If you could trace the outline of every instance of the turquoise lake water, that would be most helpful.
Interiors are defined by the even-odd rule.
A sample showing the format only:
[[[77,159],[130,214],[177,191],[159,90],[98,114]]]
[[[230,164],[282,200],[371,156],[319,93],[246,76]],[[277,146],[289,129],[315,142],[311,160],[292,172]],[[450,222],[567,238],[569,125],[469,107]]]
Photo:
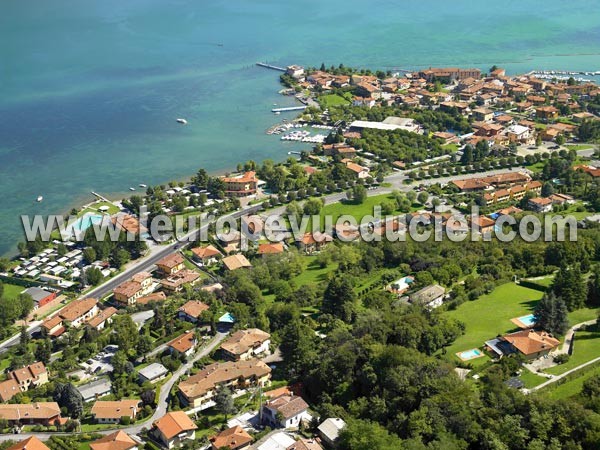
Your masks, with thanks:
[[[332,0],[326,1],[234,0],[222,1],[96,0],[3,0],[0,21],[0,254],[9,251],[21,237],[19,214],[60,213],[77,204],[91,200],[90,190],[117,197],[139,183],[154,184],[188,176],[202,166],[213,172],[225,170],[244,160],[285,159],[288,151],[304,148],[299,144],[281,143],[277,137],[265,135],[264,131],[283,117],[270,114],[273,104],[292,105],[294,100],[279,96],[278,73],[253,66],[256,61],[319,66],[321,62],[384,69],[448,65],[488,68],[495,63],[514,73],[540,69],[600,70],[600,18],[597,1],[580,1],[573,5],[558,0],[489,2],[432,0],[427,2]],[[190,124],[181,127],[174,120],[184,116]],[[44,195],[43,203],[34,202],[38,195]]]

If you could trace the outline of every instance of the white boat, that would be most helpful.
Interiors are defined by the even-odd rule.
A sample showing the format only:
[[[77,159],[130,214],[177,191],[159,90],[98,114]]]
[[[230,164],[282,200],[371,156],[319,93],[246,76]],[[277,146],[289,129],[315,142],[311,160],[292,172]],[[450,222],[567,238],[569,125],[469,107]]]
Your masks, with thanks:
[[[38,202],[42,202],[43,200],[43,196],[38,196],[36,201]]]
[[[144,188],[148,187],[147,186],[146,184],[139,184],[139,187]]]
[[[176,120],[178,123],[186,125],[188,123],[186,119],[182,118],[177,118]]]
[[[134,187],[130,187],[129,190],[131,191],[135,191],[136,189]]]

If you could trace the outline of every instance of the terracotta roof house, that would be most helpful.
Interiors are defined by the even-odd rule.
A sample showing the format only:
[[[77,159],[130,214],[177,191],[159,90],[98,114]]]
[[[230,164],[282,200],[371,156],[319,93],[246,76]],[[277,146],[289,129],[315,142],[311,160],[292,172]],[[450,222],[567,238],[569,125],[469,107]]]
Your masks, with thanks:
[[[119,423],[123,417],[129,417],[132,421],[136,418],[140,405],[141,401],[136,399],[124,399],[117,401],[96,401],[96,402],[91,409],[91,414],[96,422],[106,424],[106,423],[115,424]]]
[[[140,223],[138,219],[130,215],[126,214],[121,214],[111,219],[112,223],[116,225],[119,229],[126,232],[130,234],[136,235],[147,231]]]
[[[45,331],[48,336],[55,337],[60,336],[65,330],[62,318],[58,315],[53,316],[53,317],[45,319],[41,325],[42,329]]]
[[[185,268],[183,256],[179,253],[174,253],[167,256],[156,263],[160,273],[164,276],[168,276],[176,273],[181,270]]]
[[[288,395],[284,394],[268,401],[262,406],[262,411],[263,423],[272,427],[291,428],[297,428],[306,417],[308,405],[300,396]]]
[[[231,450],[240,450],[248,447],[252,442],[253,438],[240,426],[236,426],[225,430],[210,439],[212,448],[214,450],[218,450],[222,448],[227,448]]]
[[[221,177],[221,179],[225,185],[225,192],[227,196],[234,197],[242,197],[255,194],[257,190],[258,183],[259,181],[254,171],[249,171],[241,175],[232,177]]]
[[[265,243],[259,244],[257,252],[260,256],[261,255],[280,254],[284,252],[284,245],[280,241],[275,243]]]
[[[0,419],[4,419],[8,421],[9,425],[21,424],[22,425],[36,424],[48,426],[54,424],[56,420],[61,420],[61,413],[59,405],[55,402],[36,402],[28,404],[5,404],[0,405]]]
[[[163,289],[172,292],[178,292],[182,291],[185,285],[189,285],[194,286],[201,278],[199,273],[193,270],[187,269],[183,269],[161,280],[160,284]]]
[[[0,402],[8,402],[18,393],[22,392],[19,385],[16,380],[11,378],[7,380],[0,383]]]
[[[543,331],[536,331],[529,329],[503,336],[501,339],[509,344],[528,359],[535,359],[540,357],[546,355],[560,344],[560,341],[548,333]]]
[[[97,299],[92,298],[85,298],[87,299],[75,300],[63,308],[58,314],[62,319],[70,322],[72,326],[77,327],[94,316],[99,312]]]
[[[553,202],[550,198],[539,197],[529,199],[527,206],[534,211],[539,213],[543,213],[552,212]]]
[[[51,450],[46,445],[35,436],[34,435],[7,448],[6,450]]]
[[[225,341],[221,344],[220,349],[227,358],[235,361],[244,360],[248,360],[256,356],[269,353],[270,339],[270,334],[256,328],[241,330],[234,333]]]
[[[202,302],[198,300],[190,300],[178,309],[178,317],[183,320],[193,323],[197,323],[199,320],[202,313],[209,310],[209,306]]]
[[[195,259],[204,264],[207,265],[213,264],[215,262],[219,259],[223,257],[223,255],[216,247],[211,244],[205,247],[197,247],[192,249],[191,251],[193,254]]]
[[[298,247],[306,253],[309,254],[320,251],[324,247],[333,240],[332,236],[325,233],[315,232],[312,233],[310,232],[305,233],[300,240],[297,241]]]
[[[94,329],[100,330],[104,329],[106,325],[112,323],[112,317],[117,313],[117,309],[113,307],[109,307],[103,310],[97,315],[91,319],[86,323]]]
[[[18,384],[21,390],[22,391],[26,391],[33,387],[33,389],[49,382],[48,372],[43,362],[37,362],[20,369],[15,370],[9,373],[9,378],[14,379]]]
[[[189,356],[193,353],[195,348],[197,344],[197,341],[194,330],[191,330],[179,336],[167,344],[167,346],[171,353],[176,353],[174,354]]]
[[[317,440],[313,438],[308,439],[302,438],[297,441],[286,448],[286,450],[323,450],[323,447],[319,444]]]
[[[181,444],[186,440],[194,440],[197,427],[193,421],[182,411],[175,411],[168,413],[154,423],[151,432],[158,441],[170,449]]]
[[[191,377],[179,383],[178,387],[180,396],[184,404],[188,405],[192,407],[197,407],[212,399],[215,394],[217,387],[223,385],[231,387],[232,389],[243,388],[249,385],[256,385],[265,386],[269,383],[271,375],[271,369],[263,362],[259,360],[254,359],[246,361],[228,362],[210,364]]]
[[[244,255],[240,254],[236,254],[223,258],[223,264],[226,270],[233,271],[242,268],[252,267],[251,263],[247,259]]]
[[[135,305],[137,299],[150,293],[153,287],[153,282],[152,275],[147,272],[141,272],[136,274],[130,279],[122,283],[115,288],[113,292],[113,296],[116,301],[125,305]]]
[[[138,450],[138,443],[132,439],[129,435],[122,431],[117,431],[113,433],[105,436],[89,444],[91,450]]]
[[[142,304],[144,305],[153,302],[160,302],[166,300],[166,295],[164,292],[160,291],[138,298],[136,302],[138,304]]]

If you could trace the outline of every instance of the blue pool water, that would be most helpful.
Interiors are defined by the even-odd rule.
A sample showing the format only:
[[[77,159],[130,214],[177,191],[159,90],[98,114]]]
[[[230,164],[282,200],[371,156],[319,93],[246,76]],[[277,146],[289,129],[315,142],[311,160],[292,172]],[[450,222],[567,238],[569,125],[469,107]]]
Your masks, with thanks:
[[[459,357],[464,360],[468,360],[471,359],[476,358],[482,355],[481,351],[477,349],[472,349],[470,350],[464,351],[459,353]]]
[[[87,214],[76,221],[73,225],[73,229],[77,231],[84,231],[88,229],[92,225],[101,223],[103,216],[99,215]]]
[[[518,318],[518,320],[528,327],[531,327],[535,325],[535,318],[534,314],[528,314],[530,315],[523,316]]]

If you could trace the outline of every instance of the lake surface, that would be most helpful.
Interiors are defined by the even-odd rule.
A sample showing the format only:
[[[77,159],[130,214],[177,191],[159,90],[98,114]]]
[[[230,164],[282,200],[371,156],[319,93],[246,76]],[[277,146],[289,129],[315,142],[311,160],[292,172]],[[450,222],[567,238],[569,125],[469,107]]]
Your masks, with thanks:
[[[438,66],[475,66],[486,70],[495,63],[516,74],[534,69],[600,70],[600,18],[595,1],[578,1],[575,5],[556,0],[487,2],[431,0],[427,2],[332,0],[327,1],[235,0],[222,1],[96,0],[3,0],[0,19],[0,254],[8,252],[21,237],[20,214],[61,213],[80,203],[91,201],[90,190],[118,198],[138,183],[155,184],[189,176],[202,166],[211,172],[224,171],[245,160],[286,159],[288,151],[309,147],[280,141],[278,137],[265,135],[265,129],[282,119],[269,112],[275,102],[282,107],[295,102],[279,95],[278,73],[254,66],[256,61],[311,66],[338,64],[387,69]],[[188,119],[187,127],[176,123],[177,116]],[[34,202],[38,195],[44,195],[43,203]]]

